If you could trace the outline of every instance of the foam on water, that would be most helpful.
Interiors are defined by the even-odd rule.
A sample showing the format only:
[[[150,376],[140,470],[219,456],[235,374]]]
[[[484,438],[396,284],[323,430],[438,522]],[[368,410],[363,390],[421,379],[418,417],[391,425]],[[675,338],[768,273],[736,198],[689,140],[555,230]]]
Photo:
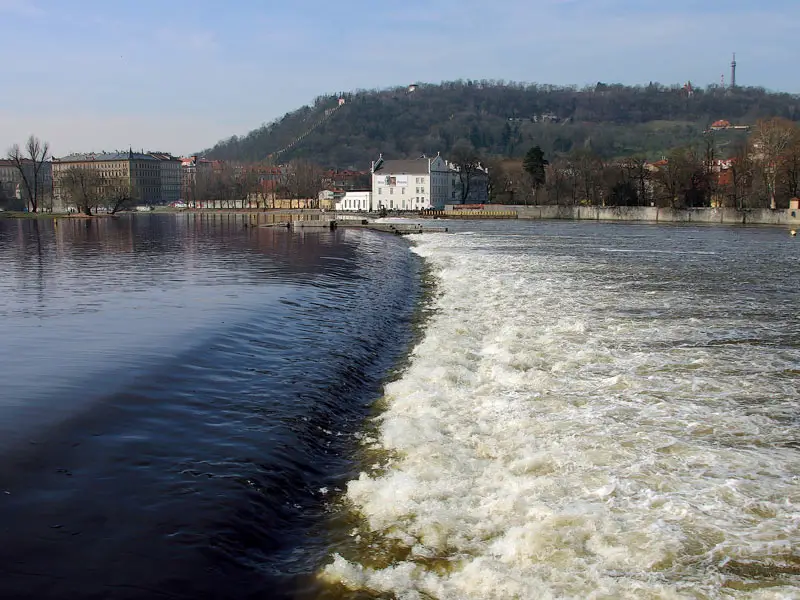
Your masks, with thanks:
[[[598,267],[567,256],[536,253],[527,238],[424,234],[415,248],[432,266],[439,284],[434,313],[403,377],[388,385],[375,453],[385,461],[349,484],[346,496],[364,520],[353,533],[356,548],[349,556],[335,555],[322,576],[349,589],[393,594],[400,598],[800,598],[800,464],[794,428],[798,405],[798,343],[769,351],[749,342],[754,328],[734,309],[709,320],[675,317],[696,299],[680,288],[636,286],[637,274],[616,284],[598,285],[592,277]]]

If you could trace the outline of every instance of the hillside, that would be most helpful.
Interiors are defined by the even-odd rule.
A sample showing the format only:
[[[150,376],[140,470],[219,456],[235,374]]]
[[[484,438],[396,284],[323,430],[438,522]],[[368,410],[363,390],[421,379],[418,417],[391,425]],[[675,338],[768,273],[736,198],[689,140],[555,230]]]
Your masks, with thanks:
[[[305,106],[241,137],[232,136],[204,152],[209,158],[247,162],[270,160],[282,162],[295,158],[306,158],[326,167],[364,167],[380,153],[396,158],[448,152],[458,139],[467,139],[484,155],[519,157],[533,144],[539,144],[548,156],[588,147],[604,158],[642,153],[654,158],[670,148],[698,141],[707,127],[716,119],[726,119],[735,124],[751,124],[761,117],[781,116],[794,121],[800,120],[800,96],[769,92],[761,88],[724,89],[714,86],[687,93],[686,89],[652,84],[645,86],[599,85],[583,89],[564,87],[469,81],[418,86],[413,92],[405,88],[344,94],[345,105],[339,106],[339,95],[319,97],[312,106]],[[730,142],[731,136],[721,135]]]

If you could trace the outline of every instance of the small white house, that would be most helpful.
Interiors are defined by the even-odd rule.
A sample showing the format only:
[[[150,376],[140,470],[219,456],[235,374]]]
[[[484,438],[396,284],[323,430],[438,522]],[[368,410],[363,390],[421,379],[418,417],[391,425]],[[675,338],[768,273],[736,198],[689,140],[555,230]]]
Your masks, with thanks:
[[[369,191],[347,191],[342,197],[336,200],[335,205],[336,212],[342,211],[357,212],[369,212],[373,194]]]

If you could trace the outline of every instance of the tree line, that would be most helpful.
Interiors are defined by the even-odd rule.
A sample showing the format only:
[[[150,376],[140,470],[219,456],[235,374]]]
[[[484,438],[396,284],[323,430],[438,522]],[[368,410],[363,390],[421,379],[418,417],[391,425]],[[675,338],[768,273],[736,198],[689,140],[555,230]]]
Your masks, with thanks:
[[[549,157],[589,149],[605,160],[637,154],[653,159],[676,147],[692,143],[715,120],[726,119],[736,123],[753,124],[760,118],[781,117],[795,121],[800,119],[800,97],[748,87],[724,88],[717,86],[687,88],[653,83],[643,86],[625,86],[600,83],[583,88],[481,80],[449,82],[438,85],[421,85],[414,89],[364,90],[320,97],[313,103],[241,136],[234,136],[205,151],[208,158],[254,163],[289,145],[341,98],[346,102],[336,114],[286,153],[285,159],[302,158],[330,168],[361,168],[380,153],[392,158],[412,158],[425,154],[451,154],[456,143],[463,138],[484,155],[521,158],[532,145],[539,145]]]
[[[219,202],[221,207],[231,208],[237,205],[253,208],[276,208],[279,201],[289,201],[291,207],[300,208],[305,205],[318,205],[318,195],[324,186],[324,171],[317,165],[304,159],[296,159],[279,166],[267,161],[245,165],[223,162],[214,167],[198,170],[185,186],[184,199],[189,206],[203,205],[210,202]]]
[[[531,147],[522,161],[488,158],[490,195],[493,202],[515,204],[541,204],[615,206],[656,206],[676,208],[721,206],[740,209],[755,208],[788,208],[790,199],[800,196],[800,128],[796,123],[780,118],[758,120],[748,139],[738,142],[728,156],[721,155],[714,134],[707,135],[701,142],[672,149],[661,160],[650,162],[642,155],[610,160],[605,159],[590,149],[577,149],[548,161],[540,146]]]

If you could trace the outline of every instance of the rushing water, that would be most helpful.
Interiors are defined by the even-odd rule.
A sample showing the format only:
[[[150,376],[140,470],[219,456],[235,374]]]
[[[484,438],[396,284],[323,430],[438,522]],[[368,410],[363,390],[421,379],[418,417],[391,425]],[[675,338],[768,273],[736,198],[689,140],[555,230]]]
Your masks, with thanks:
[[[353,458],[363,423],[384,377],[406,347],[418,288],[418,261],[403,240],[366,231],[293,233],[285,229],[253,228],[246,216],[136,216],[117,219],[0,222],[0,597],[45,599],[108,598],[255,598],[313,597],[317,571],[330,553],[328,502],[355,472]]]
[[[414,349],[402,377],[387,385],[373,436],[364,443],[363,473],[348,484],[341,509],[353,513],[353,525],[321,574],[334,594],[411,599],[686,598],[800,598],[800,245],[783,229],[769,228],[673,227],[625,224],[503,222],[454,224],[457,233],[417,235],[414,251],[426,259],[437,285],[423,339]]]

